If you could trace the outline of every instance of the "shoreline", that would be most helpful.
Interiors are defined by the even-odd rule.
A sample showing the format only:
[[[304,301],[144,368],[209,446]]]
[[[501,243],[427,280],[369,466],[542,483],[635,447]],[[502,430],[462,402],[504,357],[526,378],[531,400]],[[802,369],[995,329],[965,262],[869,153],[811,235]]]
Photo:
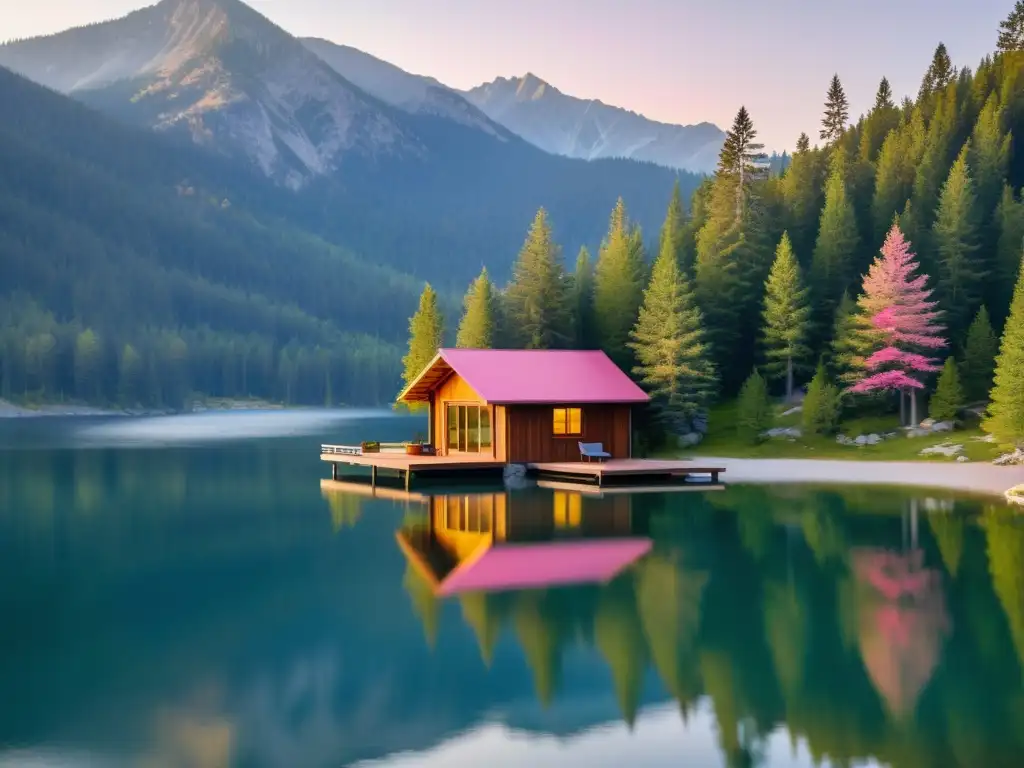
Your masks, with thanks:
[[[261,401],[228,401],[205,404],[198,403],[189,408],[180,410],[153,408],[108,408],[78,404],[47,403],[34,407],[22,406],[0,398],[0,419],[71,417],[144,417],[195,414],[207,412],[245,411],[252,410],[287,410],[287,406]]]
[[[998,496],[1005,499],[1006,491],[1024,482],[1024,466],[997,466],[987,462],[949,463],[898,461],[851,461],[831,459],[749,459],[694,455],[693,461],[713,462],[726,468],[724,476],[726,483],[844,484],[904,486],[939,489]]]

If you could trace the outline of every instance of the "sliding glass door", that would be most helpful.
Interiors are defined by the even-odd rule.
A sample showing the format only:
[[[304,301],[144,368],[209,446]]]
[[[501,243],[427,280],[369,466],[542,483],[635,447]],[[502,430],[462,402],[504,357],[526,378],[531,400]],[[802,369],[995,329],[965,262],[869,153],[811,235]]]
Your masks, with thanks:
[[[448,403],[446,417],[447,425],[447,453],[490,453],[492,449],[492,435],[489,405],[463,405]]]

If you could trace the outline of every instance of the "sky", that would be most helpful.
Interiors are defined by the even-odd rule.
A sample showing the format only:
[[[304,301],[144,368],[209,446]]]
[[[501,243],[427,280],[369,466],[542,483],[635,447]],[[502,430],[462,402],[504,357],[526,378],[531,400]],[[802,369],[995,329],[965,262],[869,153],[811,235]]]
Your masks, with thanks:
[[[802,130],[816,140],[826,90],[833,73],[839,73],[855,117],[871,107],[880,77],[887,76],[897,97],[915,94],[937,44],[944,41],[956,66],[974,66],[994,49],[998,25],[1014,5],[1010,0],[518,0],[248,0],[249,4],[294,35],[316,36],[358,48],[414,73],[430,75],[453,87],[468,88],[499,76],[520,76],[530,71],[566,93],[623,107],[660,121],[685,124],[709,121],[727,129],[741,104],[747,107],[762,140],[769,149],[791,150]],[[21,38],[60,31],[68,27],[119,16],[150,3],[141,0],[0,0],[0,39]]]

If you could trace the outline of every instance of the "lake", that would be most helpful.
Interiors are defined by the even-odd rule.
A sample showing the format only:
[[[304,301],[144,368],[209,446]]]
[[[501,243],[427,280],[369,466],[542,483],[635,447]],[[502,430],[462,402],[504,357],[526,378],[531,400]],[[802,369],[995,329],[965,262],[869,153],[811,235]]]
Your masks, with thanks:
[[[412,499],[372,498],[320,481],[331,473],[318,457],[319,443],[409,438],[419,423],[378,413],[310,412],[208,414],[152,419],[10,419],[0,427],[0,766],[196,767],[477,766],[761,766],[864,765],[996,768],[1024,765],[1024,520],[996,500],[940,492],[859,487],[731,486],[724,491],[591,495],[555,487],[415,487]]]

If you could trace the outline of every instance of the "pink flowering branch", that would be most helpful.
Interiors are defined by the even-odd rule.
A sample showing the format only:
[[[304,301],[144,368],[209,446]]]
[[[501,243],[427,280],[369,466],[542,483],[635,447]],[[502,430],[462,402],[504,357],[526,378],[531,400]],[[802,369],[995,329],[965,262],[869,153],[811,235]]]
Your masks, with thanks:
[[[915,371],[926,372],[935,372],[942,369],[931,359],[917,353],[909,352],[890,346],[873,353],[865,362],[865,367],[870,370],[876,370],[883,366],[895,364]]]
[[[882,390],[924,389],[924,384],[899,370],[888,370],[865,378],[850,388],[851,393],[865,393]]]

